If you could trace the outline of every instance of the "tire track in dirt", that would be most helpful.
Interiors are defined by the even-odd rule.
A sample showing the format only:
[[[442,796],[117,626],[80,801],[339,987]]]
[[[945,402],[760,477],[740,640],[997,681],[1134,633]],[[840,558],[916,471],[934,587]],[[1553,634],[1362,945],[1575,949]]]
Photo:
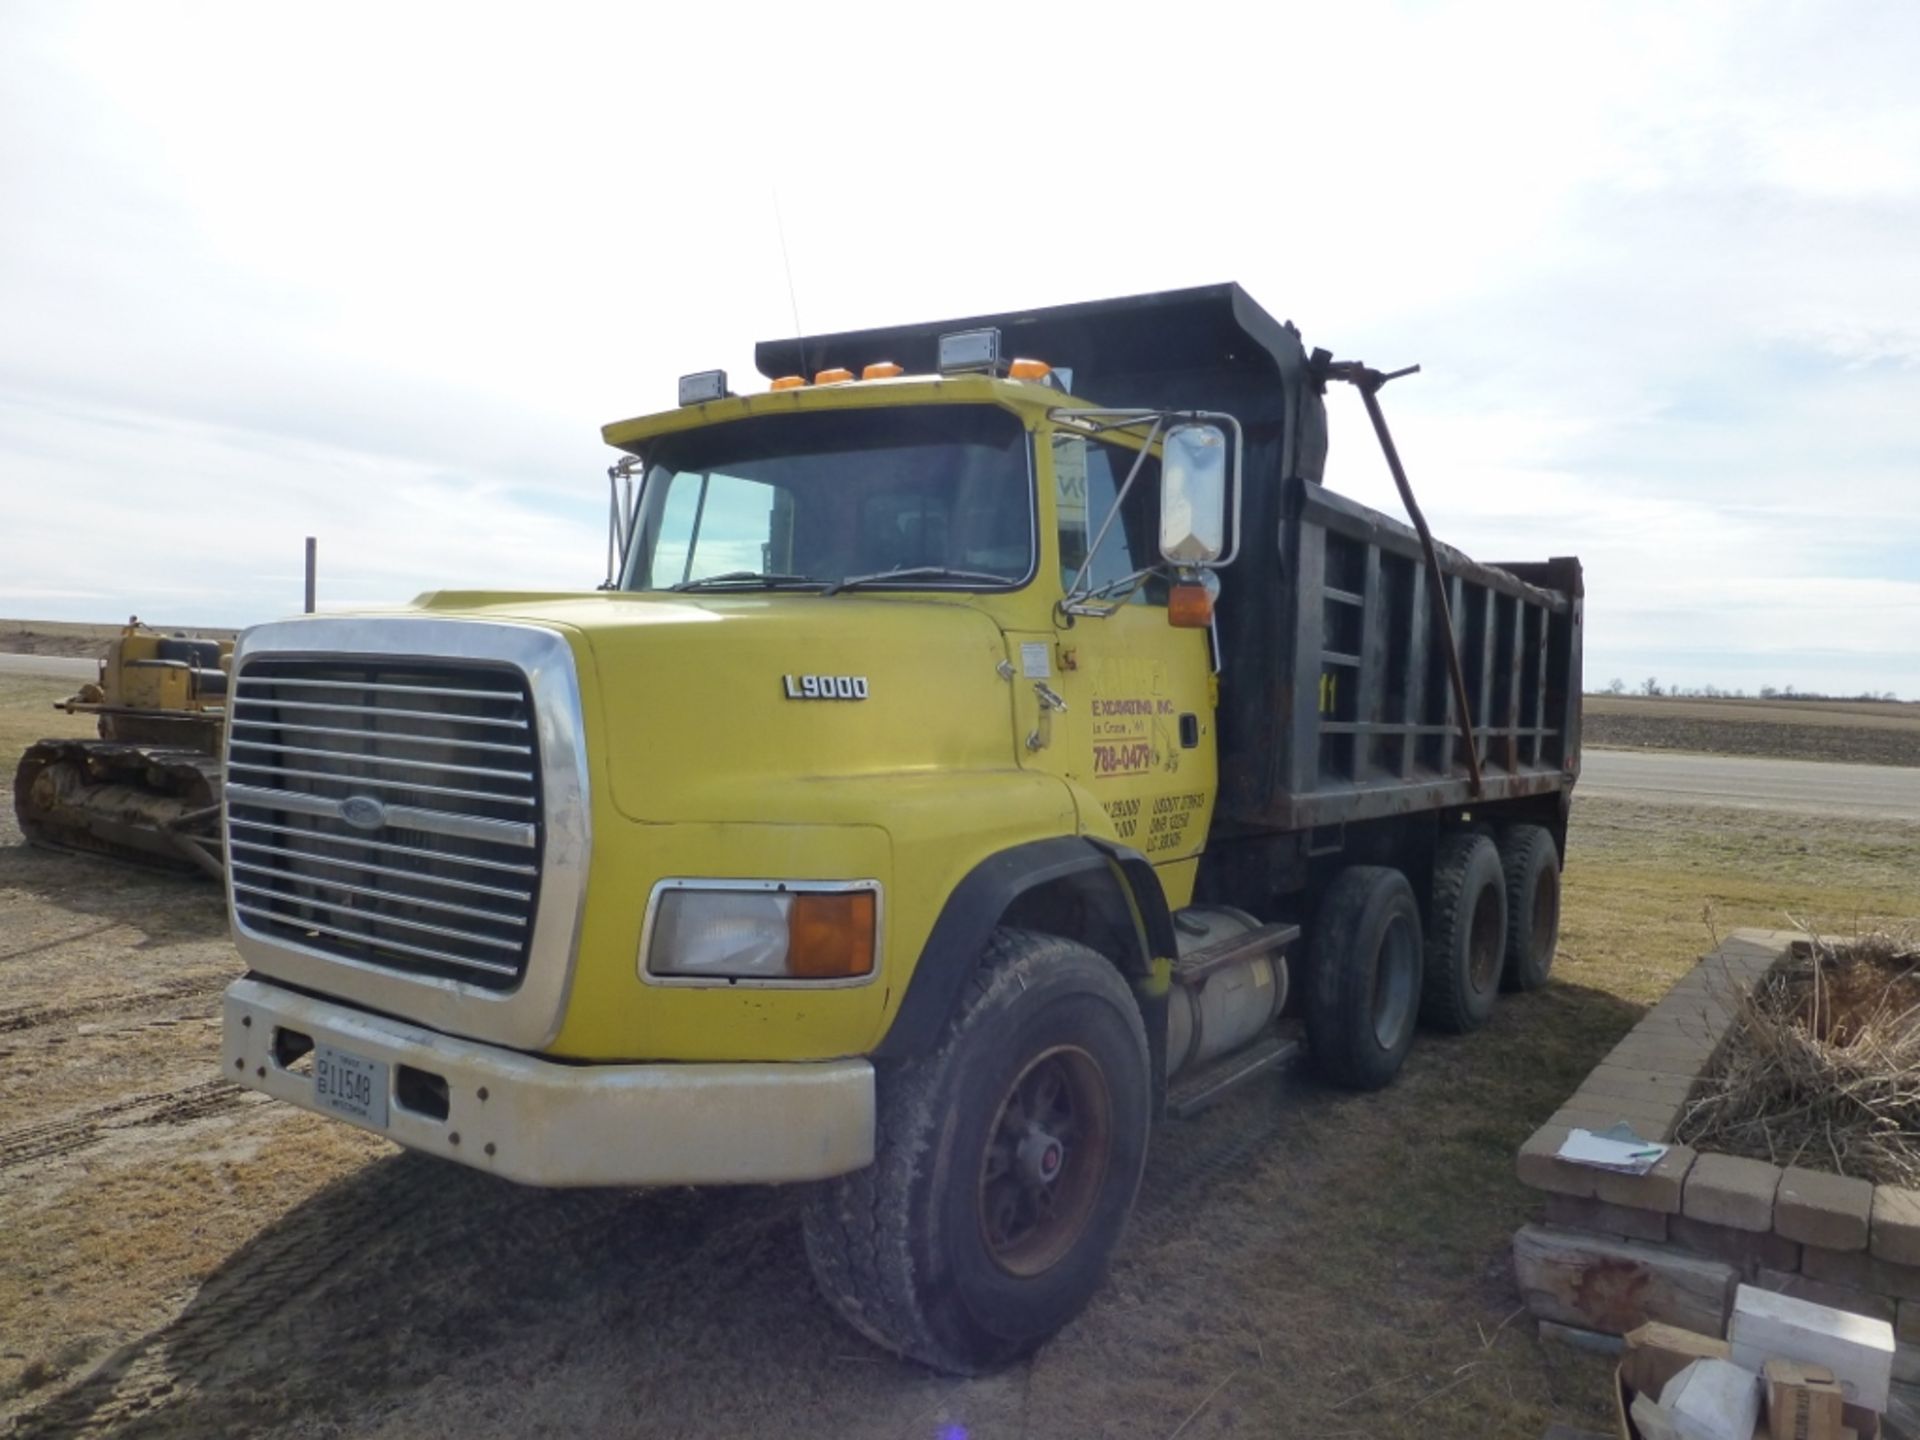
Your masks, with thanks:
[[[1221,1180],[1243,1179],[1251,1172],[1246,1160],[1275,1142],[1298,1117],[1304,1095],[1311,1089],[1308,1058],[1304,1050],[1274,1071],[1259,1077],[1189,1120],[1165,1119],[1156,1126],[1136,1203],[1133,1234],[1153,1238],[1170,1229],[1189,1227],[1193,1206]]]
[[[147,1127],[185,1124],[235,1109],[246,1103],[250,1093],[224,1079],[206,1081],[176,1091],[144,1092],[66,1119],[36,1123],[0,1133],[0,1172],[36,1161],[62,1156],[88,1147],[115,1133]]]
[[[95,1014],[144,1008],[176,1000],[217,993],[225,989],[232,977],[224,974],[187,977],[167,982],[146,990],[97,997],[62,1005],[29,1005],[0,1008],[0,1034],[19,1032]]]
[[[799,1245],[796,1194],[785,1190],[545,1191],[517,1186],[424,1156],[404,1154],[373,1163],[309,1198],[240,1249],[205,1283],[173,1320],[124,1347],[15,1423],[16,1440],[113,1435],[119,1440],[178,1440],[211,1433],[247,1433],[344,1419],[382,1392],[409,1392],[427,1376],[478,1363],[499,1338],[540,1322],[560,1291],[589,1306],[591,1293],[617,1290],[638,1313],[673,1303],[680,1289],[751,1271],[770,1245]],[[1194,1210],[1219,1186],[1246,1178],[1248,1158],[1279,1144],[1300,1101],[1299,1085],[1286,1077],[1269,1077],[1190,1121],[1172,1122],[1156,1137],[1129,1246],[1149,1249],[1192,1227]],[[329,1326],[324,1353],[311,1344],[315,1325],[333,1316],[382,1316],[380,1324]],[[389,1344],[391,1326],[410,1335],[404,1352]]]
[[[793,1224],[793,1208],[764,1192],[540,1191],[479,1175],[428,1157],[406,1154],[381,1161],[323,1190],[237,1252],[170,1323],[119,1350],[73,1386],[17,1419],[14,1437],[250,1433],[293,1415],[310,1424],[368,1397],[395,1368],[424,1364],[436,1370],[485,1342],[488,1332],[510,1326],[515,1305],[538,1305],[541,1290],[578,1283],[621,1287],[639,1306],[687,1278],[742,1264],[771,1231]],[[310,1344],[316,1315],[377,1315],[405,1326],[425,1356],[397,1356],[383,1325],[332,1328],[323,1354]],[[633,1232],[650,1236],[645,1257],[631,1257]]]
[[[374,1162],[308,1198],[233,1254],[171,1321],[125,1346],[14,1422],[17,1440],[113,1434],[117,1440],[176,1440],[212,1433],[248,1433],[340,1419],[383,1392],[409,1392],[428,1375],[476,1364],[500,1338],[540,1324],[562,1290],[572,1305],[615,1290],[638,1312],[672,1304],[687,1286],[711,1288],[712,1276],[749,1274],[773,1245],[798,1247],[797,1195],[788,1191],[543,1191],[511,1184],[424,1156],[404,1154]],[[1219,1185],[1245,1177],[1247,1158],[1280,1141],[1299,1098],[1295,1082],[1272,1075],[1195,1118],[1170,1124],[1157,1135],[1129,1245],[1148,1249],[1191,1227],[1194,1209]],[[315,1326],[331,1316],[381,1316],[381,1324],[330,1326],[324,1354],[311,1344]],[[187,1110],[226,1082],[212,1082],[175,1098]],[[390,1345],[391,1326],[410,1335],[404,1351]],[[158,1107],[141,1123],[164,1120]]]
[[[96,937],[121,926],[127,922],[110,919],[68,934],[30,944],[20,948],[0,953],[0,963],[18,960],[57,949],[69,944]]]

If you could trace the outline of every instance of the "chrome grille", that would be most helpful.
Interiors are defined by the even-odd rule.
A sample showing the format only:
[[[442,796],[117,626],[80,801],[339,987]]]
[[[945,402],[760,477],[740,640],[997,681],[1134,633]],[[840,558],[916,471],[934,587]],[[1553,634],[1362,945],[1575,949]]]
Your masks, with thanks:
[[[315,657],[249,659],[243,664],[232,697],[226,794],[233,907],[242,924],[257,933],[388,970],[446,978],[499,991],[512,990],[525,974],[538,894],[543,844],[540,775],[533,706],[525,677],[514,667],[481,663]]]

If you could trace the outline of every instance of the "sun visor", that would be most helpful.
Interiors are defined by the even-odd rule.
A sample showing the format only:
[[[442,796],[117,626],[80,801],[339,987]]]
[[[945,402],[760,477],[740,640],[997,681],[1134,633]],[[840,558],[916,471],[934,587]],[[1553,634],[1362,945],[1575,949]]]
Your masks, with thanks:
[[[936,373],[940,336],[962,331],[999,330],[1007,356],[1033,357],[1074,373],[1073,391],[1107,405],[1234,408],[1245,423],[1282,415],[1286,393],[1305,380],[1306,355],[1294,326],[1274,319],[1237,284],[1223,284],[1023,311],[762,342],[755,349],[756,366],[767,378],[843,367],[856,373],[881,360],[900,364],[908,375]]]

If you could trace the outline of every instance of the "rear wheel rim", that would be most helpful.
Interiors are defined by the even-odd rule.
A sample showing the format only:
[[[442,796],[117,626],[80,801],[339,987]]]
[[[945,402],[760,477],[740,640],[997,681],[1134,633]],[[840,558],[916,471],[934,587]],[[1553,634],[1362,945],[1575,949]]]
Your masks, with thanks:
[[[1533,899],[1531,923],[1532,954],[1536,964],[1544,966],[1551,961],[1557,938],[1557,874],[1549,868],[1541,872],[1536,883]]]
[[[1468,936],[1468,978],[1475,994],[1491,990],[1497,982],[1504,957],[1501,930],[1501,900],[1493,886],[1482,888],[1473,911]]]
[[[995,1264],[1011,1275],[1027,1278],[1046,1272],[1070,1252],[1088,1226],[1104,1184],[1113,1145],[1112,1097],[1104,1072],[1090,1054],[1075,1046],[1056,1046],[1035,1057],[1017,1075],[1004,1094],[989,1132],[978,1181],[978,1214],[982,1241]]]
[[[1381,938],[1377,954],[1372,1019],[1375,1042],[1381,1049],[1391,1051],[1398,1045],[1410,1020],[1415,1001],[1420,962],[1417,943],[1406,917],[1396,914],[1390,920]]]

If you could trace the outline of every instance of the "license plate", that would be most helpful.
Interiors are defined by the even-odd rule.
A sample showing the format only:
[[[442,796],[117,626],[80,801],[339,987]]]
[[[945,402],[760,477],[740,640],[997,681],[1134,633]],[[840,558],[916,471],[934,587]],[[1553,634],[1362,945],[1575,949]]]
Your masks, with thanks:
[[[314,1096],[319,1106],[384,1130],[388,1122],[388,1065],[324,1045],[316,1045],[314,1057]]]

